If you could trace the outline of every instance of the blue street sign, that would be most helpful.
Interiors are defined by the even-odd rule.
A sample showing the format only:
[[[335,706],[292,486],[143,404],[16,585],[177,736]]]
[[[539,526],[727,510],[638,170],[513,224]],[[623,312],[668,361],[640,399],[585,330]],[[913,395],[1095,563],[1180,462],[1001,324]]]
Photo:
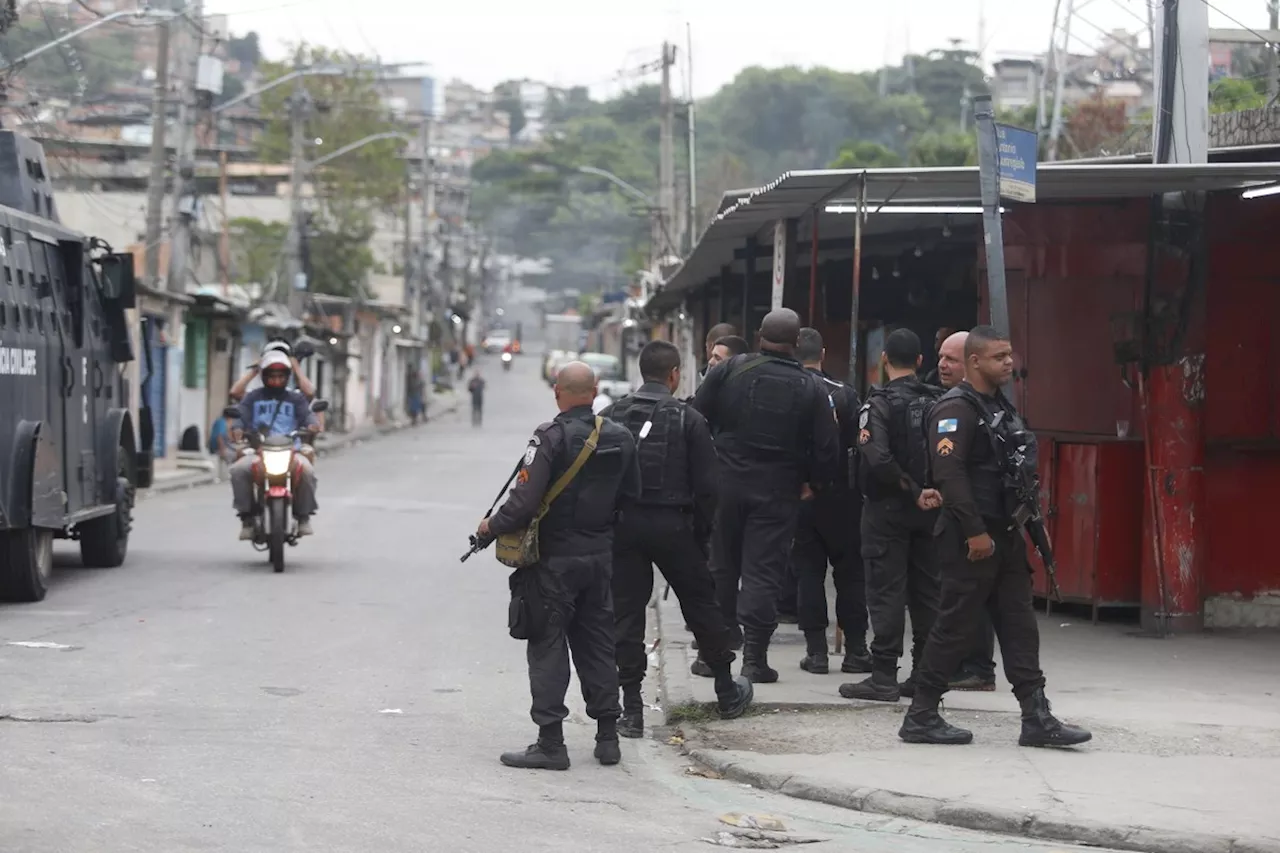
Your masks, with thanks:
[[[996,123],[995,127],[998,149],[999,195],[1012,201],[1033,203],[1036,199],[1036,171],[1038,148],[1038,137],[1035,132]]]

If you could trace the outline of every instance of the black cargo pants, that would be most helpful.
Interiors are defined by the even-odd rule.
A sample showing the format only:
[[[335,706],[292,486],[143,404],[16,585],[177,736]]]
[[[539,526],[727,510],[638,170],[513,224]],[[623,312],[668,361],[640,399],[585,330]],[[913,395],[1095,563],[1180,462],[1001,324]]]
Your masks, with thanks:
[[[1025,698],[1046,685],[1039,658],[1039,635],[1032,599],[1032,579],[1026,556],[1026,545],[1021,532],[989,523],[988,531],[995,543],[995,553],[985,560],[969,561],[966,541],[958,525],[948,515],[939,526],[936,542],[942,580],[940,612],[929,636],[917,678],[919,696],[934,702],[944,693],[962,660],[970,653],[982,630],[982,615],[988,615],[1000,645],[1005,674],[1019,700]]]
[[[910,612],[913,638],[912,647],[913,668],[917,666],[938,611],[940,592],[932,532],[937,513],[906,506],[900,499],[866,501],[863,510],[861,528],[861,549],[866,571],[867,604],[874,637],[870,647],[874,671],[895,675],[902,654],[906,611]]]
[[[545,556],[535,572],[541,596],[547,607],[546,627],[527,643],[527,656],[532,699],[531,716],[535,725],[544,726],[562,722],[568,715],[565,699],[570,679],[570,652],[579,678],[588,716],[596,720],[620,717],[614,635],[615,628],[611,589],[611,551],[587,556]]]
[[[803,631],[825,631],[829,624],[826,590],[827,568],[830,564],[836,594],[835,609],[837,624],[845,634],[851,647],[857,648],[865,644],[868,622],[865,573],[860,548],[861,537],[858,522],[860,497],[842,491],[801,502],[790,562],[797,578],[798,627]]]
[[[731,631],[717,602],[715,585],[701,543],[695,533],[692,514],[677,508],[634,506],[627,509],[615,531],[612,586],[614,599],[618,680],[622,687],[642,683],[647,667],[645,644],[646,610],[653,591],[653,568],[655,563],[677,597],[686,623],[697,641],[700,657],[709,664],[732,663],[736,657],[730,648]]]
[[[777,604],[780,587],[784,580],[794,536],[799,502],[798,488],[786,490],[726,481],[721,491],[713,536],[716,594],[726,621],[741,625],[746,638],[767,642],[777,627]]]

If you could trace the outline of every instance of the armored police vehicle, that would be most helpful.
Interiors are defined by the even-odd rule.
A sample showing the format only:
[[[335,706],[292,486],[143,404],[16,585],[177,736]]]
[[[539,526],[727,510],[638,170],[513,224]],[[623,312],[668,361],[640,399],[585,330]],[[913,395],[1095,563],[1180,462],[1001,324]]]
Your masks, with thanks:
[[[128,404],[124,367],[133,358],[125,313],[135,302],[132,257],[60,225],[43,150],[36,142],[7,130],[0,134],[0,599],[33,602],[44,598],[52,566],[53,539],[76,539],[86,567],[119,567],[126,557],[135,487],[150,485],[150,454],[139,452]]]

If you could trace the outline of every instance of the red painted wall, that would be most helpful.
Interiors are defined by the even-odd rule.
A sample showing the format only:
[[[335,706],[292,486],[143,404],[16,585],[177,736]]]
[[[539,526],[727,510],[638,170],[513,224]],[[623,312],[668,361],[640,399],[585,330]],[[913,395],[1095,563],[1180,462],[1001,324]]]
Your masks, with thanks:
[[[1280,509],[1275,484],[1280,478],[1280,240],[1276,240],[1276,227],[1280,222],[1280,197],[1245,200],[1231,194],[1210,199],[1210,258],[1207,287],[1207,329],[1205,353],[1205,505],[1209,558],[1203,593],[1207,595],[1239,593],[1247,596],[1280,588],[1280,556],[1263,542],[1267,532],[1274,528]]]

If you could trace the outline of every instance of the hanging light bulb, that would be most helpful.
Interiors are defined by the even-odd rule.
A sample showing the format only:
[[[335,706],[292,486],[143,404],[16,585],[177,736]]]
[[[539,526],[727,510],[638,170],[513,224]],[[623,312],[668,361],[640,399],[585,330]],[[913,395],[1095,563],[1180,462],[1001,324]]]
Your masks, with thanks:
[[[880,276],[878,268],[873,266],[871,273],[872,280],[879,280]]]
[[[948,223],[945,220],[942,230],[942,236],[945,238],[950,238],[952,233]]]
[[[892,272],[892,276],[896,279],[901,277],[901,271],[896,261]]]
[[[921,247],[917,245],[914,249],[913,253],[916,258],[922,257],[923,251]]]

